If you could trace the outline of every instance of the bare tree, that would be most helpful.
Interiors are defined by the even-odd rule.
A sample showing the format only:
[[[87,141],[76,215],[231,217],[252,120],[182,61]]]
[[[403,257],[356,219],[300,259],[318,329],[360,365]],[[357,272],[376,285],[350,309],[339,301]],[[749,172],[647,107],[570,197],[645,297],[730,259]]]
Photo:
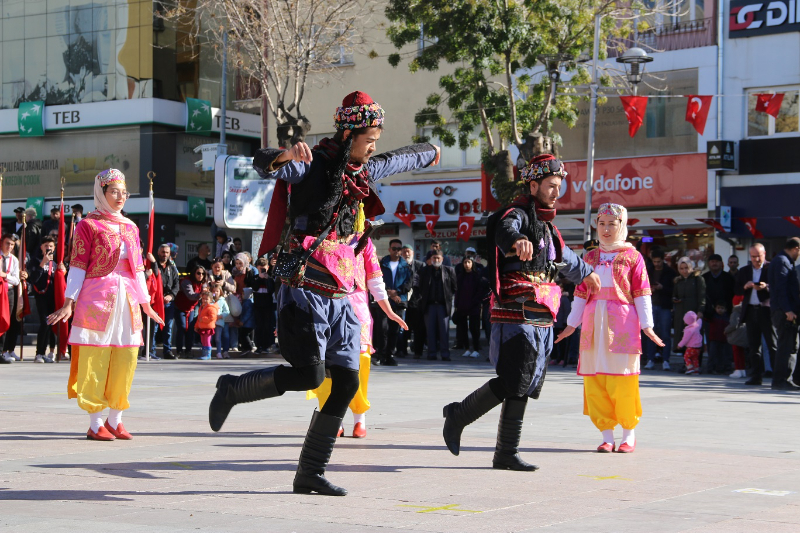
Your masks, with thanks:
[[[174,0],[163,3],[166,9],[159,15],[188,29],[190,41],[204,47],[213,47],[218,60],[222,59],[223,33],[229,32],[228,65],[236,69],[239,79],[256,90],[249,96],[262,98],[262,113],[270,113],[276,120],[278,145],[289,146],[303,140],[312,126],[301,109],[307,86],[325,76],[337,76],[339,67],[351,62],[352,52],[364,46],[364,33],[372,23],[375,2],[368,0]]]

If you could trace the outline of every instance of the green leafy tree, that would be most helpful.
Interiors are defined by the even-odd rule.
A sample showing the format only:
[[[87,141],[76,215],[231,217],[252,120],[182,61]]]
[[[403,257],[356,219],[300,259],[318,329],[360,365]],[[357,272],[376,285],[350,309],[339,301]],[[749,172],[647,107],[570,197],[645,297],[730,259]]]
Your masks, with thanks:
[[[576,86],[590,82],[588,67],[577,59],[593,49],[595,15],[601,15],[601,41],[612,46],[631,34],[634,25],[646,26],[647,15],[653,12],[636,3],[598,0],[389,0],[386,14],[391,24],[387,33],[392,43],[399,49],[422,40],[424,46],[420,52],[415,48],[408,62],[409,71],[438,70],[444,63],[453,66],[439,80],[440,91],[429,96],[425,106],[416,113],[415,120],[418,127],[432,126],[431,133],[448,146],[458,145],[462,150],[479,142],[474,133],[478,129],[485,147],[483,161],[485,171],[494,176],[493,183],[501,201],[507,201],[521,191],[513,179],[513,167],[507,147],[514,144],[526,160],[539,153],[555,153],[560,137],[550,131],[555,118],[572,128],[578,120]],[[568,83],[559,85],[545,75],[535,79],[529,72],[540,61],[551,62],[554,57],[568,60],[550,65],[556,73],[560,66],[572,72]],[[388,58],[393,67],[399,65],[405,55],[397,52]],[[456,122],[456,130],[448,129],[448,122]],[[604,76],[603,84],[614,82],[609,76]]]

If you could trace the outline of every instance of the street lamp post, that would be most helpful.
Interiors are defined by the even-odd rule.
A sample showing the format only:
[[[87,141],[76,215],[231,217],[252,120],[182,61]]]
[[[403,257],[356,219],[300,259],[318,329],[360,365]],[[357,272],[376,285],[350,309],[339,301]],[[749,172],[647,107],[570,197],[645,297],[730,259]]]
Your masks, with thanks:
[[[592,238],[591,227],[592,195],[593,191],[594,170],[596,115],[597,107],[598,85],[597,67],[600,41],[600,26],[601,16],[597,14],[595,18],[594,41],[592,67],[592,80],[590,87],[589,130],[588,140],[587,161],[586,196],[584,212],[584,240],[588,242]],[[626,75],[629,82],[634,88],[635,95],[637,86],[642,80],[642,75],[644,71],[644,64],[654,60],[643,49],[635,47],[626,51],[622,56],[617,58],[617,62],[625,64]]]

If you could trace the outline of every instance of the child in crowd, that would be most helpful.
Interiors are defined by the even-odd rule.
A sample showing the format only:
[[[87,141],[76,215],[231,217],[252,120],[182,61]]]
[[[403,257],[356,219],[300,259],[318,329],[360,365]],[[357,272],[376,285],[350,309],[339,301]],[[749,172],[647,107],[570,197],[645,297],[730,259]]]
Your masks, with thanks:
[[[686,367],[686,374],[695,374],[699,373],[700,357],[703,345],[702,324],[702,320],[698,318],[694,311],[687,311],[684,316],[684,322],[686,325],[683,332],[683,336],[681,340],[678,344],[678,348],[687,347],[684,355],[684,359]]]
[[[729,323],[724,332],[726,336],[728,344],[731,346],[733,354],[734,371],[729,377],[736,378],[742,378],[746,377],[745,362],[745,356],[748,346],[747,328],[742,322],[742,307],[741,303],[743,296],[734,296],[734,307],[730,317]]]
[[[709,355],[706,367],[706,373],[711,374],[720,374],[729,371],[728,363],[730,351],[725,334],[725,330],[729,323],[729,317],[725,303],[718,301],[715,305],[715,315],[709,319],[709,325],[707,337]]]
[[[195,325],[195,329],[200,336],[202,353],[199,359],[206,360],[211,359],[211,337],[214,336],[216,323],[219,309],[212,301],[212,294],[207,290],[203,290],[201,294],[197,319]]]
[[[217,286],[212,291],[213,302],[217,306],[218,310],[214,336],[217,351],[216,356],[219,359],[229,359],[228,351],[229,347],[229,331],[225,323],[230,315],[230,311],[226,301],[222,294],[222,289]]]

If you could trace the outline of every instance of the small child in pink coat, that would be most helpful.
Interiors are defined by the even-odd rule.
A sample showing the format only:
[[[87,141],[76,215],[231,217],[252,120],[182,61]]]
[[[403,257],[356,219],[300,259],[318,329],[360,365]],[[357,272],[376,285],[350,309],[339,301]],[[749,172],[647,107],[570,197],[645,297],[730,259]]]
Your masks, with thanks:
[[[686,351],[684,355],[684,359],[686,367],[686,374],[697,374],[699,371],[700,357],[703,344],[702,327],[702,320],[697,317],[696,313],[692,311],[688,311],[684,316],[685,327],[681,341],[678,343],[678,347],[687,347]]]

